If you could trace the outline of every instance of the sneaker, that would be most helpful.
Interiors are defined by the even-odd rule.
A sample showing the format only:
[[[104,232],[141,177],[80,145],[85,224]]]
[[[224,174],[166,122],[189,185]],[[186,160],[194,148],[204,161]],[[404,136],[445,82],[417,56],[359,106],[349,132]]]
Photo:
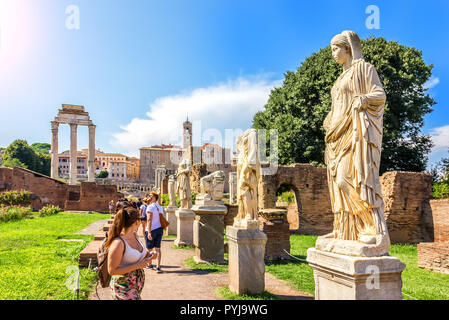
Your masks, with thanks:
[[[160,267],[156,267],[157,274],[158,273],[162,273],[162,271]]]
[[[152,264],[150,267],[148,264],[145,268],[148,269],[153,270],[154,269]]]

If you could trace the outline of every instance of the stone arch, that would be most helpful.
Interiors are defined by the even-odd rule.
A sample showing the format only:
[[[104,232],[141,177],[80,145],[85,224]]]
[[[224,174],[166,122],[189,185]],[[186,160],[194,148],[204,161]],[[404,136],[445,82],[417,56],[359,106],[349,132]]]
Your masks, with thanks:
[[[276,192],[276,196],[278,197],[284,192],[292,192],[294,196],[293,203],[284,203],[277,201],[276,203],[276,207],[279,208],[287,209],[287,220],[290,226],[290,230],[293,232],[298,231],[300,225],[301,207],[301,200],[299,192],[296,186],[292,184],[286,183],[278,183],[279,185]]]
[[[275,174],[265,175],[261,175],[259,186],[259,207],[265,209],[276,208],[276,194],[279,188],[282,184],[291,185],[294,192],[298,207],[299,227],[294,233],[302,234],[323,235],[332,231],[333,227],[333,215],[331,211],[327,179],[327,173],[325,168],[316,167],[309,164],[293,164],[289,166],[279,166]]]

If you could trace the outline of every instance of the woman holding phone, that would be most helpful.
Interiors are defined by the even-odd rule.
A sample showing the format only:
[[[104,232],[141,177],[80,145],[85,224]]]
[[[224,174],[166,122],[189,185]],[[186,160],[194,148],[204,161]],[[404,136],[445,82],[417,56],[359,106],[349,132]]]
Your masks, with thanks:
[[[129,206],[119,210],[115,216],[105,247],[108,251],[108,271],[111,276],[110,286],[112,290],[113,300],[141,300],[140,295],[144,285],[145,279],[145,275],[143,269],[150,261],[157,257],[157,253],[149,253],[137,237],[137,231],[140,226],[141,220],[140,214],[138,210]]]

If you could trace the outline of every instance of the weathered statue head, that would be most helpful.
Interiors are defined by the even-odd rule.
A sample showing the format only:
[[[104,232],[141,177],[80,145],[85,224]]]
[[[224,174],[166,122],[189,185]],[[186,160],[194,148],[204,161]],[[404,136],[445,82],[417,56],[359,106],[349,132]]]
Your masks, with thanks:
[[[355,32],[351,31],[343,31],[342,33],[335,36],[331,41],[331,48],[333,57],[337,63],[342,64],[346,64],[347,62],[350,66],[354,60],[363,59],[361,48],[360,40],[358,36]]]

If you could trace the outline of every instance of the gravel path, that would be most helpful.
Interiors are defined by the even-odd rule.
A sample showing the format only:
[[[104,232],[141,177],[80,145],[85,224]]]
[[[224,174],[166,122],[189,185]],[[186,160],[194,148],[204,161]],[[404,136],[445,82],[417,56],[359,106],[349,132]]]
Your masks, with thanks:
[[[103,219],[105,220],[100,220],[93,223],[86,228],[76,233],[76,234],[89,235],[95,235],[99,230],[103,228],[104,224],[110,219]]]
[[[189,250],[173,249],[174,239],[163,239],[162,244],[162,256],[161,267],[164,273],[157,273],[156,271],[145,269],[145,285],[141,295],[143,300],[221,300],[214,294],[214,290],[219,287],[228,285],[228,273],[208,273],[204,271],[196,270],[191,270],[184,266],[183,262],[194,255],[194,250]],[[266,273],[265,280],[266,290],[285,299],[292,300],[314,299],[307,294],[299,292],[284,282],[276,278],[270,274]],[[101,300],[112,300],[110,289],[98,287],[98,293]],[[94,300],[99,300],[94,290],[89,299]],[[139,239],[144,243],[143,238]]]

